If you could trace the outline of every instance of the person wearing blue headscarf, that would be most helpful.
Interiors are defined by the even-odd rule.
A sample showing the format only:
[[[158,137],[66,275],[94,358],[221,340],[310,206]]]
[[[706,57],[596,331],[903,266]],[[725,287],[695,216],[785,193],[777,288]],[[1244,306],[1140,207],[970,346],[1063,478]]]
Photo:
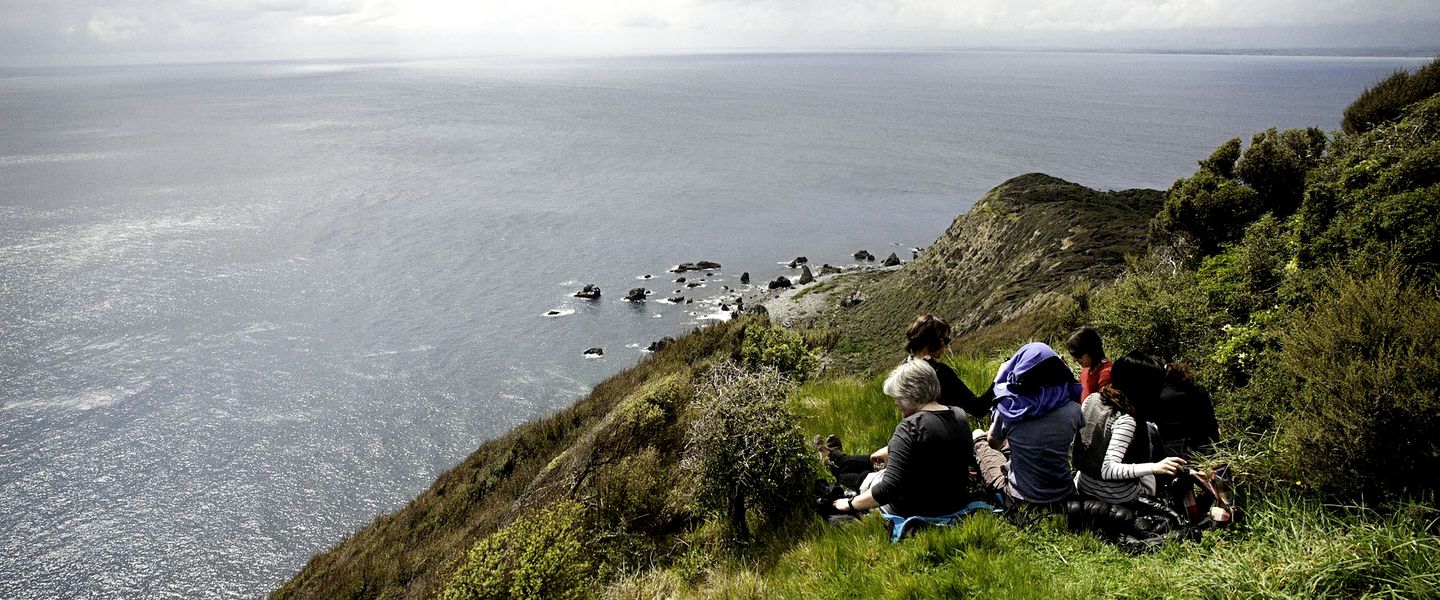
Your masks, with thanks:
[[[1035,342],[1021,347],[998,371],[992,387],[981,399],[994,401],[990,431],[977,430],[973,433],[975,452],[982,478],[990,488],[1002,493],[1008,501],[1047,505],[1063,501],[1075,491],[1069,462],[1071,446],[1083,423],[1080,402],[1081,385],[1060,357],[1047,344]]]

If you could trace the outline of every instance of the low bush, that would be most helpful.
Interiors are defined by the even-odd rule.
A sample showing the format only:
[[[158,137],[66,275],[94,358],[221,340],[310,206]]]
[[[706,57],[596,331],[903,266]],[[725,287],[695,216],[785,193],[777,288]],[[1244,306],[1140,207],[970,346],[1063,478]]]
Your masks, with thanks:
[[[770,522],[776,522],[803,504],[817,475],[817,459],[801,435],[796,418],[787,405],[786,398],[796,385],[774,368],[747,370],[736,365],[722,364],[712,368],[699,387],[697,398],[697,414],[688,434],[683,467],[695,480],[695,500],[703,511],[725,515],[730,534],[740,541],[748,540],[747,514],[751,508]]]
[[[584,525],[584,509],[577,503],[563,502],[516,522],[482,539],[470,550],[462,564],[440,595],[444,600],[535,599],[568,599],[589,597],[587,587],[591,582],[590,575],[594,569],[587,547],[591,539]]]
[[[817,352],[807,345],[801,334],[766,323],[755,323],[745,327],[743,340],[740,351],[740,359],[745,366],[753,369],[767,367],[771,367],[797,380],[803,380],[813,374],[819,366],[819,357]]]
[[[1436,60],[1412,72],[1405,70],[1399,70],[1367,89],[1345,109],[1341,124],[1344,131],[1350,134],[1364,133],[1386,123],[1398,120],[1407,106],[1440,92],[1440,60]]]
[[[1291,477],[1327,494],[1376,499],[1393,496],[1413,496],[1440,490],[1440,479],[1433,474],[1440,468],[1440,332],[1440,300],[1433,287],[1406,284],[1398,267],[1390,267],[1365,278],[1343,273],[1332,275],[1332,291],[1285,332],[1281,364],[1300,384],[1289,411],[1282,416],[1278,460]]]
[[[1410,274],[1420,277],[1433,277],[1440,268],[1440,94],[1411,105],[1397,125],[1337,139],[1330,159],[1313,174],[1295,228],[1301,266],[1327,266],[1338,261],[1364,268],[1373,268],[1396,258],[1417,269]]]
[[[1168,359],[1180,359],[1197,364],[1207,354],[1209,345],[1220,329],[1216,314],[1209,306],[1197,275],[1194,271],[1169,267],[1147,260],[1141,260],[1132,265],[1126,275],[1118,282],[1093,294],[1089,301],[1091,321],[1104,337],[1109,354],[1118,356],[1128,350],[1140,350]]]

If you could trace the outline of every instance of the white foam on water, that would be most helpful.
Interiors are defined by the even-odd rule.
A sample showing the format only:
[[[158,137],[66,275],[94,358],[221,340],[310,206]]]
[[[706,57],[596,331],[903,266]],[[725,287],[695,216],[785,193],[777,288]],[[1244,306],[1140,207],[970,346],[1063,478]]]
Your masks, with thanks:
[[[3,405],[0,410],[55,409],[77,411],[86,411],[113,405],[148,389],[149,383],[143,383],[85,390],[77,394],[43,399],[22,400]]]
[[[123,156],[121,152],[76,152],[74,153],[51,153],[45,154],[0,156],[0,167],[53,163],[107,160]]]

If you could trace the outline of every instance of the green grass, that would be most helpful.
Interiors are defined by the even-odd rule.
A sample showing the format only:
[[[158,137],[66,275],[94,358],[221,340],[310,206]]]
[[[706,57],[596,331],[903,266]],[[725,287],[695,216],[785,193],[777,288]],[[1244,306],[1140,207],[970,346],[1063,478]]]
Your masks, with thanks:
[[[1432,598],[1440,594],[1440,538],[1435,537],[1435,508],[1414,507],[1411,515],[1386,518],[1360,510],[1324,506],[1312,500],[1280,495],[1251,508],[1249,529],[1209,532],[1201,542],[1174,543],[1153,554],[1131,556],[1089,535],[1068,533],[1057,518],[1023,529],[986,513],[971,517],[957,527],[928,529],[898,544],[890,544],[880,519],[873,517],[845,526],[813,525],[807,536],[762,564],[720,559],[698,579],[651,571],[642,577],[622,580],[606,597],[787,598],[884,598],[907,599],[976,598]],[[667,595],[646,594],[662,583]]]
[[[805,384],[792,396],[791,407],[799,417],[801,429],[807,436],[836,434],[843,440],[847,453],[868,453],[887,444],[901,416],[892,399],[884,395],[881,389],[884,378],[883,374],[867,380],[852,376],[813,381]],[[942,357],[942,362],[952,367],[970,389],[978,394],[988,386],[1003,359],[953,355]]]
[[[986,513],[971,518],[958,527],[931,529],[899,544],[890,544],[880,519],[873,517],[845,526],[830,526],[815,520],[769,539],[739,558],[718,550],[706,570],[682,576],[661,569],[619,581],[605,596],[617,598],[680,597],[717,598],[1217,598],[1426,598],[1440,596],[1440,510],[1417,505],[1387,516],[1358,508],[1326,506],[1311,498],[1279,493],[1251,501],[1245,528],[1207,532],[1201,542],[1174,543],[1153,554],[1132,556],[1088,534],[1071,534],[1057,517],[1023,529]],[[835,433],[845,441],[848,452],[868,452],[886,443],[900,415],[880,389],[883,378],[843,378],[805,383],[791,399],[806,435]],[[950,356],[944,360],[974,389],[983,389],[1003,358]]]

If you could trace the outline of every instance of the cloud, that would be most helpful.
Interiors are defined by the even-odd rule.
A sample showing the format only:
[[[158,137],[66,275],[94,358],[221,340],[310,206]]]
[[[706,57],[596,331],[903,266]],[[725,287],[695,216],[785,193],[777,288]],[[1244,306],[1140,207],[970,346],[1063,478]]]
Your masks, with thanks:
[[[1185,32],[1175,38],[1204,40],[1203,30],[1252,31],[1253,46],[1266,46],[1276,29],[1325,31],[1308,35],[1320,45],[1339,39],[1385,44],[1390,30],[1413,33],[1409,39],[1440,40],[1440,13],[1426,0],[615,0],[0,0],[0,55],[114,55],[128,53],[212,54],[241,57],[275,57],[392,52],[407,54],[465,51],[565,51],[723,47],[878,46],[994,44],[1037,44],[1060,39],[1101,45],[1127,39],[1168,39],[1161,32]]]

